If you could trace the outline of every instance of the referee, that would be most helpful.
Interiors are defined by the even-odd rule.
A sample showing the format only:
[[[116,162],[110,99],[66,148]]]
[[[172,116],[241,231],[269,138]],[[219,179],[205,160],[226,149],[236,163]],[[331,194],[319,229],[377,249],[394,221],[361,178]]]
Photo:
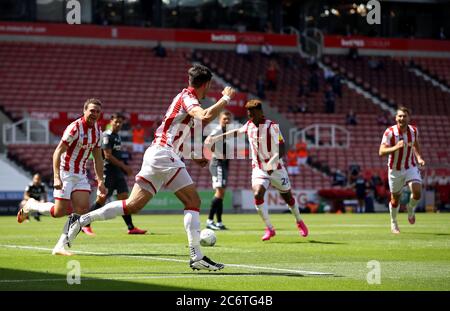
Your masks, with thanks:
[[[223,201],[225,194],[227,184],[229,164],[229,160],[226,159],[227,151],[227,139],[225,139],[220,143],[211,146],[212,155],[212,159],[210,163],[210,172],[212,176],[212,186],[215,191],[214,197],[212,201],[208,219],[207,220],[206,227],[213,230],[225,230],[227,229],[222,222],[223,205]],[[219,117],[219,125],[215,128],[213,130],[209,136],[213,136],[227,132],[226,131],[226,127],[231,121],[232,114],[227,111],[223,111]],[[214,224],[214,215],[217,215],[217,222]]]
[[[126,200],[129,192],[125,174],[128,176],[132,176],[132,170],[130,166],[128,166],[121,150],[121,139],[118,133],[121,129],[124,121],[124,116],[116,113],[111,116],[110,125],[110,129],[103,132],[102,145],[103,154],[105,159],[104,164],[104,173],[105,185],[108,190],[107,196],[103,197],[97,196],[96,203],[91,209],[91,211],[102,207],[113,194],[116,190],[118,200]],[[133,224],[131,215],[122,215],[123,218],[128,228],[128,234],[145,234],[148,230],[142,230],[134,226]],[[82,228],[83,232],[90,235],[93,235],[90,225]]]

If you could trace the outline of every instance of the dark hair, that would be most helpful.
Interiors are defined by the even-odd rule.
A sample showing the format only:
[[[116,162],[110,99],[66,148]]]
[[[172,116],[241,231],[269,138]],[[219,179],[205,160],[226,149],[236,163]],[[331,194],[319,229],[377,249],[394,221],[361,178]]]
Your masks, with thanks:
[[[206,66],[200,65],[195,65],[188,70],[189,80],[189,85],[195,88],[199,88],[200,87],[204,84],[210,81],[212,77],[212,74],[210,70]]]
[[[408,110],[408,108],[404,106],[401,106],[397,108],[397,111],[401,111],[409,115],[410,117],[411,113],[409,108]]]
[[[101,107],[102,105],[101,101],[99,99],[93,98],[91,98],[87,100],[84,105],[84,111],[86,110],[89,104],[93,104]]]
[[[246,103],[245,108],[249,110],[251,109],[255,109],[262,110],[262,102],[260,100],[256,99],[251,99],[253,100],[250,100]]]
[[[111,116],[111,120],[117,119],[121,118],[120,119],[124,120],[125,118],[125,116],[120,113],[113,113]]]

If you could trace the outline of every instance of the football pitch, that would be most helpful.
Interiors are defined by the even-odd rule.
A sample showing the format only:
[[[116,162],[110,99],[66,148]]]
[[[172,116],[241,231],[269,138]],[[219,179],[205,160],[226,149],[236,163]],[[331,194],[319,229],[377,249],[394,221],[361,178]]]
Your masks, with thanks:
[[[59,236],[65,219],[52,219],[42,216],[42,221],[17,224],[14,217],[0,217],[0,290],[118,290],[183,291],[188,290],[247,291],[356,290],[446,290],[450,290],[450,214],[417,214],[416,225],[410,225],[405,214],[399,214],[400,235],[396,236],[390,233],[389,214],[309,214],[303,216],[311,231],[307,238],[300,237],[290,214],[272,214],[272,221],[278,233],[271,241],[262,242],[263,226],[256,213],[243,215],[229,214],[224,215],[224,222],[231,230],[217,231],[217,244],[213,247],[203,247],[204,253],[214,260],[226,264],[225,269],[216,272],[192,271],[188,266],[187,238],[184,231],[182,215],[139,215],[134,217],[134,224],[141,228],[148,229],[151,233],[141,236],[127,235],[125,225],[120,217],[108,222],[97,222],[93,224],[94,238],[81,233],[71,250],[75,252],[74,256],[68,257],[52,256],[51,251]],[[78,267],[81,275],[80,284],[68,284],[67,279],[76,280],[73,276]],[[202,227],[206,219],[205,211],[201,217]]]

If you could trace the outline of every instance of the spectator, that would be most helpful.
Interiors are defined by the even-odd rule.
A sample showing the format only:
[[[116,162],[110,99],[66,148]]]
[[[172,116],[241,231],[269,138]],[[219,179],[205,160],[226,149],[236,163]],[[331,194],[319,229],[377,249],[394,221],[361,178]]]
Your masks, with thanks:
[[[299,175],[300,173],[300,169],[298,165],[298,155],[296,150],[289,149],[287,153],[287,166],[288,174],[291,175]]]
[[[445,40],[446,38],[445,32],[444,31],[444,27],[440,27],[439,35],[439,39],[441,40]]]
[[[354,190],[355,188],[356,196],[358,201],[358,205],[356,209],[356,213],[365,213],[365,205],[367,186],[366,182],[364,178],[361,174],[359,172],[353,184]]]
[[[334,94],[330,85],[327,85],[326,90],[324,94],[324,98],[325,110],[326,113],[334,113],[335,111],[335,98]]]
[[[342,186],[342,187],[346,185],[346,178],[344,174],[339,169],[335,171],[333,175],[333,179],[332,186]]]
[[[310,112],[308,110],[308,105],[305,97],[303,95],[300,100],[299,106],[298,108],[298,112],[302,113],[306,113]]]
[[[381,70],[383,68],[383,64],[381,60],[374,57],[370,57],[368,61],[368,65],[371,70]]]
[[[299,68],[299,66],[297,60],[295,56],[291,54],[284,54],[282,58],[284,63],[284,67],[286,68],[290,68],[296,70],[300,69]]]
[[[241,57],[248,61],[251,60],[251,57],[249,53],[249,48],[244,39],[242,38],[239,42],[236,47],[236,54]]]
[[[261,47],[261,54],[265,57],[271,57],[273,53],[273,48],[268,42],[264,42],[262,46]]]
[[[267,22],[264,28],[264,31],[267,33],[274,33],[274,31],[273,26],[271,22]]]
[[[357,60],[359,58],[359,54],[358,50],[356,46],[352,46],[349,50],[348,57],[352,60]]]
[[[298,92],[297,96],[301,97],[305,96],[309,96],[308,95],[306,84],[304,80],[302,79],[301,79],[298,86]]]
[[[261,99],[265,99],[265,81],[263,75],[259,75],[257,79],[256,84],[257,96]]]
[[[389,119],[390,121],[390,116],[388,112],[384,112],[384,114],[378,116],[377,121],[378,125],[384,125],[386,126],[390,124]]]
[[[306,141],[302,140],[300,142],[296,144],[296,150],[298,158],[298,165],[306,165],[308,161],[308,153]]]
[[[345,29],[345,34],[346,36],[350,36],[352,35],[352,31],[350,25],[348,24],[346,24]]]
[[[325,68],[323,74],[324,74],[324,78],[326,82],[331,84],[333,81],[334,75],[335,75],[333,71],[331,69],[327,68]]]
[[[288,110],[289,112],[298,113],[307,113],[308,111],[307,103],[306,102],[304,97],[303,96],[297,104],[293,104],[288,106]]]
[[[165,47],[164,48],[159,40],[157,44],[153,49],[154,53],[156,57],[160,57],[163,58],[167,56],[167,55]]]
[[[307,60],[307,65],[311,68],[309,69],[313,70],[317,68],[317,61],[315,56],[311,55]]]
[[[19,207],[23,207],[27,201],[31,198],[32,198],[40,202],[46,202],[47,200],[47,192],[45,186],[42,182],[42,181],[41,177],[39,173],[35,173],[37,174],[34,174],[32,180],[26,188],[24,192],[23,200],[21,202]],[[40,216],[42,215],[38,212],[37,212],[32,216],[36,219],[34,220],[40,221]]]
[[[275,60],[271,59],[269,65],[266,70],[267,89],[270,90],[276,90],[277,86],[278,72],[279,68],[278,65]]]
[[[145,133],[144,129],[139,122],[135,128],[134,128],[132,132],[133,148],[133,152],[135,152],[144,153]]]
[[[191,21],[190,24],[190,28],[195,29],[203,29],[205,25],[205,24],[201,10],[197,10],[197,11],[194,17]]]
[[[349,167],[349,171],[356,175],[360,172],[361,172],[361,168],[359,164],[355,163],[352,163]]]
[[[360,173],[361,170],[359,165],[355,164],[353,164],[349,166],[349,184],[354,184],[357,178]]]
[[[317,70],[314,69],[310,71],[309,82],[309,91],[312,93],[318,92],[319,90],[319,75]]]
[[[346,117],[346,125],[357,125],[357,119],[356,115],[353,110],[350,110]]]
[[[342,90],[341,77],[339,73],[336,73],[333,78],[332,81],[332,88],[334,93],[341,98],[342,98]]]

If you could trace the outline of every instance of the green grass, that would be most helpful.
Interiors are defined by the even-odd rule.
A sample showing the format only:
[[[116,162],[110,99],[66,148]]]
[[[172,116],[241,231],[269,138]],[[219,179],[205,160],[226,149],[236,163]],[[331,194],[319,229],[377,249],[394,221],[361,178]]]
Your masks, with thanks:
[[[144,236],[128,236],[121,218],[106,222],[97,222],[92,226],[97,236],[91,237],[80,234],[71,250],[88,252],[69,257],[52,256],[49,251],[55,244],[65,220],[43,217],[41,222],[17,224],[14,217],[0,217],[0,290],[230,290],[234,291],[247,290],[410,290],[450,290],[450,214],[418,214],[415,226],[407,224],[406,214],[399,214],[401,234],[396,237],[390,233],[388,214],[346,215],[317,214],[303,216],[310,229],[310,235],[307,239],[299,236],[290,214],[273,214],[271,218],[278,234],[271,241],[261,242],[263,227],[257,214],[247,215],[224,215],[225,224],[232,230],[217,232],[218,241],[215,247],[203,248],[205,254],[219,262],[244,266],[229,266],[219,272],[195,272],[188,268],[188,251],[182,215],[156,215],[134,216],[134,223],[140,227],[149,229],[151,233]],[[81,285],[68,285],[66,281],[67,264],[70,260],[78,260],[81,266]],[[381,264],[381,284],[369,285],[365,279],[369,270],[366,263],[375,259]],[[313,275],[282,270],[326,272],[334,275]],[[33,248],[12,248],[5,245],[28,246]],[[206,216],[202,214],[202,226]]]

